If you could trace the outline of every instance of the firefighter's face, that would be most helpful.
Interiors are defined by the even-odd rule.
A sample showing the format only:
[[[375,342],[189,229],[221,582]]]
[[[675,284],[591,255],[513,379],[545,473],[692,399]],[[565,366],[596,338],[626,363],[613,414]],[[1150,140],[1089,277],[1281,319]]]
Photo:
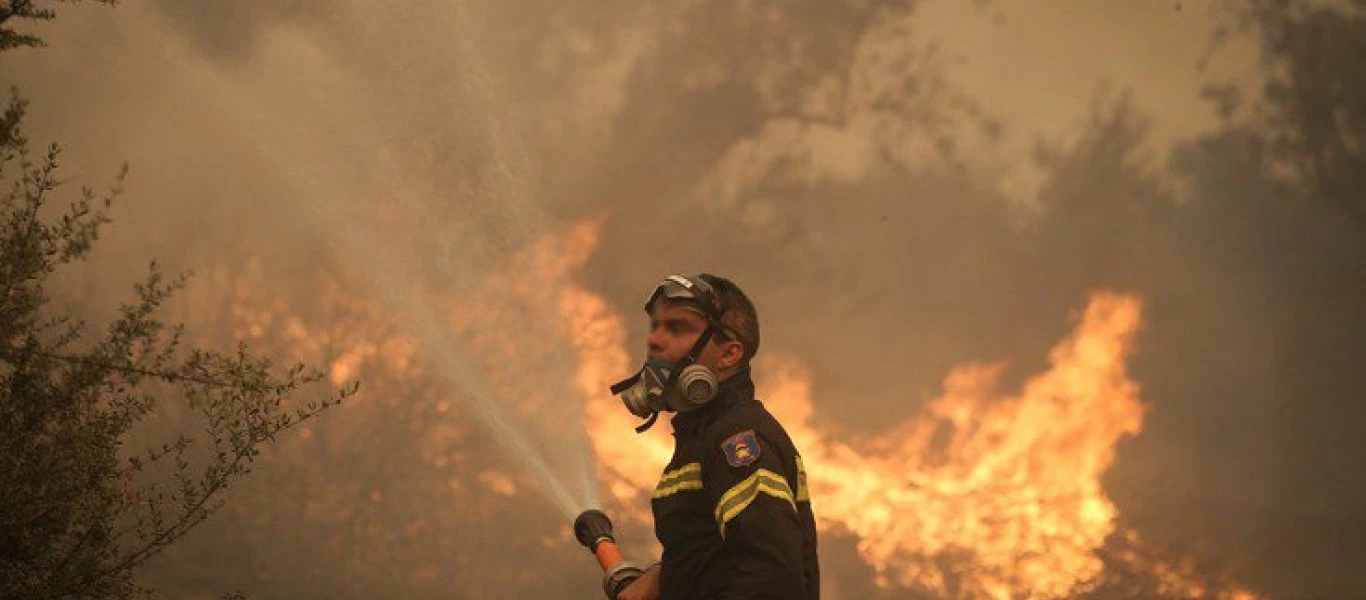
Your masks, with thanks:
[[[683,305],[661,298],[656,302],[650,315],[650,325],[647,340],[647,358],[676,363],[683,359],[706,328],[706,320],[698,313]],[[711,339],[701,352],[697,362],[708,367],[723,379],[738,370],[738,363],[743,354],[743,348],[738,342],[726,340],[719,332],[714,332]]]

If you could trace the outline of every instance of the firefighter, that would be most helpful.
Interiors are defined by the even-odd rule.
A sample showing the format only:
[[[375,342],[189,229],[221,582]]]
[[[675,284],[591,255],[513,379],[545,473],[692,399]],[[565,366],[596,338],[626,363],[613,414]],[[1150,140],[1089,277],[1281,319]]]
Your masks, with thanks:
[[[731,280],[703,273],[695,276],[671,275],[655,289],[644,307],[650,319],[646,364],[634,376],[611,387],[633,414],[647,420],[637,431],[648,429],[662,411],[671,413],[676,448],[651,497],[656,535],[663,548],[662,558],[619,595],[619,600],[732,600],[749,599],[814,600],[820,596],[816,530],[801,457],[784,428],[755,397],[749,364],[759,347],[759,326],[754,305]]]

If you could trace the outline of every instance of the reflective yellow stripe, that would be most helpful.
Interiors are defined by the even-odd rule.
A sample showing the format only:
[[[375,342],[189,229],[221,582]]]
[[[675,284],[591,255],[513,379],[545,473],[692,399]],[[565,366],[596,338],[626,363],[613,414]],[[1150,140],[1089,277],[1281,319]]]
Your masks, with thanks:
[[[657,499],[663,498],[680,492],[694,490],[700,490],[704,488],[702,482],[699,478],[698,480],[684,480],[666,487],[657,488],[652,494],[652,498]]]
[[[669,496],[683,491],[703,489],[700,463],[689,463],[671,471],[666,471],[652,494],[652,498],[657,499]]]
[[[667,486],[681,479],[700,479],[701,475],[701,467],[700,463],[695,462],[693,463],[688,463],[674,470],[665,472],[662,476],[660,482],[660,487]]]
[[[759,469],[749,477],[732,487],[722,496],[715,509],[715,517],[718,524],[720,535],[724,537],[727,523],[740,514],[756,499],[761,492],[786,501],[795,510],[795,501],[789,485],[781,475],[765,469]]]
[[[796,497],[796,502],[810,502],[809,490],[807,486],[807,476],[801,456],[797,454],[796,459],[798,486]]]

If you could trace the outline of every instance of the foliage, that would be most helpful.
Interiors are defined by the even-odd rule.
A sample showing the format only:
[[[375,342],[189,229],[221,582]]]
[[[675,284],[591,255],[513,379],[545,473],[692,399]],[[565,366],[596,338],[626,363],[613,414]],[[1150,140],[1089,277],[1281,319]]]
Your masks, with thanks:
[[[16,91],[0,120],[0,362],[0,598],[131,598],[152,592],[138,583],[138,568],[222,508],[227,487],[249,472],[266,443],[355,393],[356,383],[322,399],[297,406],[285,402],[294,393],[323,375],[300,364],[282,370],[241,343],[232,353],[183,346],[183,327],[161,321],[159,310],[186,282],[185,276],[167,278],[154,261],[131,301],[121,304],[113,321],[99,331],[68,309],[58,309],[58,295],[50,290],[57,275],[88,256],[123,187],[127,166],[103,194],[87,188],[63,207],[56,201],[60,149],[55,144],[35,157],[20,126],[27,107]],[[201,428],[193,434],[177,433],[157,448],[129,448],[129,438],[181,402],[199,417]],[[55,13],[26,0],[11,0],[0,9],[0,26],[15,18],[52,19]],[[43,45],[40,38],[4,27],[0,32],[0,49]]]
[[[37,0],[5,0],[0,6],[0,51],[23,47],[40,47],[46,44],[38,35],[19,32],[12,27],[13,23],[23,20],[36,21],[51,21],[57,16],[54,9],[41,7],[53,4],[53,2],[44,2],[41,6]],[[89,1],[111,5],[115,4],[118,0],[68,0],[67,3]]]

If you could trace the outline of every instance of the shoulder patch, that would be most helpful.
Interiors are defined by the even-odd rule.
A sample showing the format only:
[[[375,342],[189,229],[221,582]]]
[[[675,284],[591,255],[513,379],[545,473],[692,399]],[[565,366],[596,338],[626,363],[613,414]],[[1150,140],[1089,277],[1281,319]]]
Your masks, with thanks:
[[[741,467],[749,465],[757,461],[761,453],[761,449],[758,443],[756,433],[752,430],[745,430],[730,437],[721,443],[721,447],[728,463],[733,467]]]

